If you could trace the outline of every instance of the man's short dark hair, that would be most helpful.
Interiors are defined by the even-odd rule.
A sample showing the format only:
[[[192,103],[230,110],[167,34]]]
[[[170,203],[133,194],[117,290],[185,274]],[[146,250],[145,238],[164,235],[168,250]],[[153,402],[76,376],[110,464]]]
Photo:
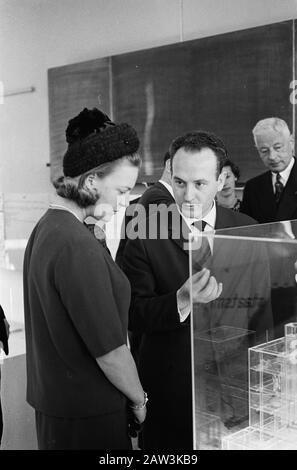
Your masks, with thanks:
[[[174,139],[170,146],[169,151],[171,159],[171,171],[172,169],[172,162],[175,154],[180,148],[184,148],[187,151],[191,152],[200,151],[205,148],[211,149],[215,154],[217,158],[217,177],[219,176],[228,156],[226,147],[221,139],[214,134],[206,131],[199,130],[197,131],[192,131],[185,134]]]

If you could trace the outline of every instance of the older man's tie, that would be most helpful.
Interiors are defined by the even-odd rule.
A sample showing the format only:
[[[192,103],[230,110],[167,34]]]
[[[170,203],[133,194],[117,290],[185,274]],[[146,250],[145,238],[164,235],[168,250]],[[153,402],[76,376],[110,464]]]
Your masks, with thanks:
[[[284,189],[284,186],[282,182],[281,181],[281,177],[280,173],[276,173],[275,191],[275,199],[277,204],[278,204],[281,198],[282,193]]]

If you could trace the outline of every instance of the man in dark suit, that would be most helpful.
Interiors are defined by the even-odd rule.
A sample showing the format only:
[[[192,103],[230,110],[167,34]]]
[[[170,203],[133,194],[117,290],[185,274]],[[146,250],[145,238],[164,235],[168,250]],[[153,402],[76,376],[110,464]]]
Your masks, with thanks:
[[[212,134],[200,131],[196,131],[177,138],[173,142],[170,148],[171,161],[172,187],[176,203],[152,214],[149,218],[140,220],[138,230],[138,237],[132,237],[128,240],[124,254],[123,267],[131,283],[132,295],[129,325],[130,330],[143,333],[140,350],[139,371],[142,382],[149,395],[149,402],[147,418],[143,432],[143,441],[144,449],[191,449],[193,445],[192,420],[191,373],[190,302],[190,293],[188,238],[189,233],[196,230],[192,223],[203,223],[205,232],[220,228],[240,226],[256,223],[252,218],[218,206],[214,202],[217,191],[221,190],[224,184],[224,174],[222,170],[226,156],[226,150],[221,140]],[[203,264],[193,273],[192,280],[193,303],[203,305],[215,301],[221,294],[223,286]]]
[[[293,138],[285,121],[279,118],[274,117],[261,120],[257,123],[253,130],[254,141],[260,157],[269,171],[251,179],[245,185],[241,207],[241,211],[257,220],[258,222],[263,223],[294,219],[297,219],[297,166],[295,158],[293,157],[294,147],[294,143]]]
[[[167,151],[164,156],[163,162],[164,166],[163,172],[159,181],[154,184],[144,191],[140,198],[134,199],[127,208],[124,218],[121,231],[121,237],[115,260],[120,267],[122,266],[123,255],[127,240],[127,231],[130,227],[133,219],[137,213],[138,209],[141,208],[144,217],[148,217],[149,213],[154,211],[158,205],[163,204],[169,205],[174,203],[174,199],[171,184],[170,155],[168,151]]]
[[[0,304],[0,353],[2,348],[7,356],[9,351],[8,346],[9,328],[9,324],[6,319],[2,308]],[[3,428],[2,407],[1,409],[1,395],[0,397],[0,445],[2,444],[1,443]],[[0,387],[1,385],[1,369],[0,371]]]
[[[115,260],[118,265],[122,268],[124,250],[128,239],[127,232],[133,223],[133,218],[137,215],[137,221],[139,221],[140,216],[147,217],[150,213],[154,212],[159,205],[162,204],[169,206],[174,203],[173,191],[171,185],[170,153],[167,151],[164,156],[163,162],[164,168],[160,179],[153,185],[144,191],[140,198],[133,201],[128,207],[125,214],[122,226],[121,237]],[[139,350],[142,334],[139,332],[128,331],[130,345],[130,349],[136,363],[138,365],[139,354]]]
[[[138,202],[145,210],[147,215],[149,215],[150,209],[150,205],[154,205],[165,204],[169,206],[170,204],[174,203],[174,198],[171,183],[170,155],[168,151],[165,154],[163,161],[164,163],[164,169],[160,179],[155,184],[150,187],[143,193]],[[155,210],[155,208],[151,206],[151,212]]]

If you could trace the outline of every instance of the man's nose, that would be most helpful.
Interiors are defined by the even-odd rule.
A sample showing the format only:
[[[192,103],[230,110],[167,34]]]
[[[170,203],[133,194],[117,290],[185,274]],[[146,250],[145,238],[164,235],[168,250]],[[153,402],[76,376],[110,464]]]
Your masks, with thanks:
[[[271,148],[269,154],[269,159],[272,160],[276,160],[274,159],[278,158],[278,153],[275,149]]]
[[[186,202],[190,202],[194,200],[195,196],[194,192],[194,188],[190,185],[186,187],[184,198]]]

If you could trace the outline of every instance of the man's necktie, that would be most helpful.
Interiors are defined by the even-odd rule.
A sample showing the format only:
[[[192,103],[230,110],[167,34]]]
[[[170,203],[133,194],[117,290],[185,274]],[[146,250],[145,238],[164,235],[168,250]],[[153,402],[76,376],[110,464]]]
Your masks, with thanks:
[[[206,237],[201,237],[201,244],[198,249],[193,252],[193,271],[195,272],[201,270],[204,266],[211,255],[211,250],[209,242],[207,237],[205,236]],[[206,225],[206,221],[202,220],[194,222],[191,224],[199,230],[203,232]]]
[[[275,199],[277,204],[278,204],[281,198],[281,197],[284,187],[283,183],[281,182],[281,178],[280,173],[276,173],[275,191]]]
[[[200,231],[204,231],[206,225],[207,225],[206,221],[202,220],[198,220],[200,221],[196,221],[191,224],[191,225],[195,227]]]
[[[84,221],[84,224],[88,229],[100,243],[107,251],[110,255],[110,252],[106,243],[106,236],[104,230],[99,227],[98,225],[94,224],[86,224]]]

